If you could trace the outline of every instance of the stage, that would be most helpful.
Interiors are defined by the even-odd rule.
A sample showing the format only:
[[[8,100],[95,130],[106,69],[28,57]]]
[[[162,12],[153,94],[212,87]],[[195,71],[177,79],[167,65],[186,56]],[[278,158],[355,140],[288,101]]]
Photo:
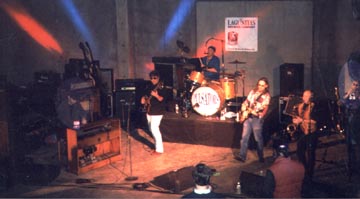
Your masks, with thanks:
[[[234,118],[226,118],[226,120],[220,120],[218,113],[207,117],[201,115],[195,111],[191,110],[188,118],[183,117],[181,113],[177,114],[169,108],[169,111],[165,113],[160,126],[164,142],[180,143],[201,145],[232,148],[239,148],[242,132],[242,123],[236,122]],[[279,123],[278,98],[273,98],[270,103],[268,114],[264,117],[263,136],[265,145],[270,140],[272,135],[282,129],[284,127]],[[147,128],[146,113],[138,113],[132,113],[132,121],[136,124],[130,128],[138,128],[146,130]],[[251,149],[255,146],[253,134],[250,138],[249,148]],[[230,107],[228,110],[234,112]]]

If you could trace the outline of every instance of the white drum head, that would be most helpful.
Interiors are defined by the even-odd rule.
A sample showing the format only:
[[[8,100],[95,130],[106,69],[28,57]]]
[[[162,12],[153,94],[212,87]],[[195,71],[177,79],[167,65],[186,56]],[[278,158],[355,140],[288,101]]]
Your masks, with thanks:
[[[191,100],[192,106],[195,111],[204,116],[208,116],[212,115],[216,113],[221,109],[223,102],[223,96],[221,96],[222,92],[223,91],[215,90],[210,87],[200,87],[194,91],[192,95]]]

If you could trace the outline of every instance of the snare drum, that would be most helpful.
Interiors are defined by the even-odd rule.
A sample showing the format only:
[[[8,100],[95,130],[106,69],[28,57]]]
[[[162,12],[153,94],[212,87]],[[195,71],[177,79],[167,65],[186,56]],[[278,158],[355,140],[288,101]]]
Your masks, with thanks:
[[[224,91],[225,97],[226,100],[230,99],[235,98],[235,81],[236,80],[227,78],[223,78],[221,79],[220,80],[221,86]]]
[[[210,116],[216,113],[223,108],[224,103],[225,101],[223,89],[222,90],[221,86],[215,83],[210,83],[205,86],[200,87],[196,89],[193,93],[191,97],[191,101],[193,109],[198,113],[201,115],[206,116]]]

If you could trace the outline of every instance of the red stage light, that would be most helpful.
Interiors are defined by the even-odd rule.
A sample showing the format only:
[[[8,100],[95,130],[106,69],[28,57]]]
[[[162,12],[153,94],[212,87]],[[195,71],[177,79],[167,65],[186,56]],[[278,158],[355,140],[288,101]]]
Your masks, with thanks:
[[[224,32],[220,32],[211,37],[215,39],[212,39],[208,40],[205,47],[205,43],[206,39],[210,39],[209,38],[205,38],[204,42],[204,46],[199,46],[199,47],[196,52],[196,57],[203,57],[206,55],[203,53],[207,53],[207,48],[210,46],[214,46],[216,49],[216,53],[215,53],[218,57],[222,57],[221,56],[222,45],[225,45],[225,37],[225,33]],[[224,42],[219,41],[222,40],[224,41]],[[224,48],[226,47],[224,46],[223,46]],[[224,53],[226,53],[225,51]]]
[[[11,18],[15,20],[18,25],[26,32],[36,41],[42,46],[48,50],[49,51],[54,51],[62,55],[63,51],[63,50],[59,44],[49,32],[40,24],[32,17],[22,8],[18,5],[16,6],[4,3],[0,3],[0,7],[2,7]]]

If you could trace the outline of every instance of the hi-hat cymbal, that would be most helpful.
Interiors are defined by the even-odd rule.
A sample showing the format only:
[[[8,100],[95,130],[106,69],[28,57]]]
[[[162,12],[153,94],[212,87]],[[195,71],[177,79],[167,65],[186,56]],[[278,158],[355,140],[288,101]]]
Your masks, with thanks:
[[[247,62],[243,62],[236,59],[237,60],[235,60],[231,62],[227,62],[230,64],[244,64]]]

